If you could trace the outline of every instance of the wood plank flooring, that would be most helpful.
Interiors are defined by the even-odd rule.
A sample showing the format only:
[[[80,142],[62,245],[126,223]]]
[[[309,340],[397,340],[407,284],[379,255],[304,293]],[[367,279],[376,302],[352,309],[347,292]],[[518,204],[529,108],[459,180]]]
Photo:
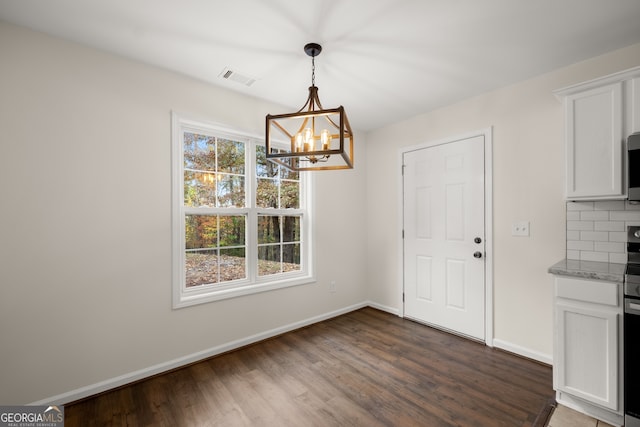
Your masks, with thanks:
[[[408,426],[531,427],[553,394],[551,368],[372,308],[365,308],[161,375],[65,406],[65,426],[376,426]]]

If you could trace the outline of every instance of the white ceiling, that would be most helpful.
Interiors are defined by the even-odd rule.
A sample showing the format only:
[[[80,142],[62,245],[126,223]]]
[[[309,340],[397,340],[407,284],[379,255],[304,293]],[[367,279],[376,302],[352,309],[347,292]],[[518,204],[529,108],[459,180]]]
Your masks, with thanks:
[[[284,111],[264,111],[277,114],[299,109],[304,103],[311,80],[311,59],[302,51],[306,42],[319,42],[324,51],[316,58],[316,83],[323,106],[329,109],[343,104],[354,129],[370,130],[586,59],[623,47],[640,42],[640,0],[226,0],[0,0],[0,19],[132,58],[283,105]],[[226,67],[257,80],[249,87],[218,77]]]

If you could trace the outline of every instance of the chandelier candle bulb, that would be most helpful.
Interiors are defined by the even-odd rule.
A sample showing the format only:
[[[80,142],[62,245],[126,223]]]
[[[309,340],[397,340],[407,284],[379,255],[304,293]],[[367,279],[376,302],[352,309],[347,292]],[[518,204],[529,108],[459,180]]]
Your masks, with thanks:
[[[297,152],[301,152],[302,150],[302,135],[299,131],[296,135],[295,142],[295,146],[294,151]]]
[[[331,140],[331,135],[328,129],[323,129],[321,133],[322,150],[325,151],[329,148]]]
[[[313,133],[311,129],[312,128],[305,128],[304,131],[304,151],[307,152],[314,151],[314,142]]]

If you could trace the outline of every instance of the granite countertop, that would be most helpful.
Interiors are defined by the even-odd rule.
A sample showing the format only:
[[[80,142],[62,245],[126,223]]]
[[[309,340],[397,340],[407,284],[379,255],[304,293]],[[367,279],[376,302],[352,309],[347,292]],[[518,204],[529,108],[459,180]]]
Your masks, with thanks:
[[[548,272],[552,274],[595,280],[601,280],[623,284],[624,280],[624,276],[626,264],[601,262],[572,260],[565,259],[548,268]]]

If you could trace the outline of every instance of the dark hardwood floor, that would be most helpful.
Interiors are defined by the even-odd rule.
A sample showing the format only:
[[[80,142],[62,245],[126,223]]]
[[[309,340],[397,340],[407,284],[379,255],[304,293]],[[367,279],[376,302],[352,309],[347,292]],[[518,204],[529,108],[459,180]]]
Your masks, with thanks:
[[[65,426],[412,426],[527,427],[533,426],[553,396],[551,367],[501,351],[370,308],[360,310],[301,329],[158,376],[65,406]]]

